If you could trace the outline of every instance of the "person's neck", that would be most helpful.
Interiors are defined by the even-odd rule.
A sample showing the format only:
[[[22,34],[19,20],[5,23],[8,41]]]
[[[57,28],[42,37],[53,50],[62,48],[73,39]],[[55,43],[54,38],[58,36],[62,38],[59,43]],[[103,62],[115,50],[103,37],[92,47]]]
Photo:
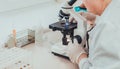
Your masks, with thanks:
[[[112,0],[105,0],[104,3],[104,9],[109,5]]]
[[[106,8],[110,3],[112,0],[104,0],[103,6],[101,7],[103,7],[102,12],[100,15],[103,13]]]

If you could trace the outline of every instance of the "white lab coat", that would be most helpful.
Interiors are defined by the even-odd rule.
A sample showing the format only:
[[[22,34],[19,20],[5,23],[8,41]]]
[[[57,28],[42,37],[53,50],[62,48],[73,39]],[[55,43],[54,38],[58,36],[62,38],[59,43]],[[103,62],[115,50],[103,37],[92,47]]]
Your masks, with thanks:
[[[89,42],[89,57],[86,59],[82,59],[79,64],[80,69],[120,69],[120,0],[112,0],[111,2],[100,17],[97,18],[95,22],[96,24],[96,25],[89,33],[90,37]]]

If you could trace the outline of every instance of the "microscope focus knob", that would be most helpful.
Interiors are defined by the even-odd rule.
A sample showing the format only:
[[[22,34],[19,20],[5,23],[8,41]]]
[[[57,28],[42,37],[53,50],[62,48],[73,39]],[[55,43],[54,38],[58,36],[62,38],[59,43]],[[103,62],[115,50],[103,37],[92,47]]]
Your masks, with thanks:
[[[75,37],[74,35],[74,40],[75,38],[78,42],[79,45],[80,43],[81,45],[82,39],[80,35],[76,35]]]

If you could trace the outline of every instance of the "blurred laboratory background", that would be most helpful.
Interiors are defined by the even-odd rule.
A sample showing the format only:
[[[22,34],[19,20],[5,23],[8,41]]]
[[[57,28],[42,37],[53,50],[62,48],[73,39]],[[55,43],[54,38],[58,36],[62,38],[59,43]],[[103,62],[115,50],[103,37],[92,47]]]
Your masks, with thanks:
[[[47,35],[49,36],[50,32],[48,34],[44,34],[45,32],[49,31],[48,29],[49,24],[51,24],[57,21],[58,21],[58,14],[60,7],[61,3],[66,0],[0,0],[0,69],[78,69],[78,67],[70,62],[69,60],[63,59],[59,57],[52,55],[50,49],[50,43],[51,45],[55,43],[55,40],[44,40],[47,39],[52,39],[55,37],[40,37],[42,34]],[[60,38],[56,39],[61,41],[61,34],[62,33],[54,33],[55,36],[60,37]],[[46,31],[43,31],[41,32],[42,29],[46,29]],[[46,43],[44,43],[44,41],[49,41]]]
[[[28,28],[34,27],[38,25],[48,26],[45,24],[49,24],[55,21],[56,21],[57,17],[56,19],[57,15],[57,12],[59,8],[59,3],[57,3],[62,1],[52,0],[0,0],[0,44],[1,42],[1,41],[5,40],[8,35],[11,34],[13,29],[17,30],[16,31],[16,32],[27,29]]]

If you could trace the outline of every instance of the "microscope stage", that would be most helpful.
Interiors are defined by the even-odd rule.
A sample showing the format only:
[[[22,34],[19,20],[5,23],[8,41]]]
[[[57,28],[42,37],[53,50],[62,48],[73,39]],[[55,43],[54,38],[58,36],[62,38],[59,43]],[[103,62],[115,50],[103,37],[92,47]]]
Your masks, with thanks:
[[[70,24],[66,30],[65,26],[65,20],[64,20],[57,22],[50,25],[49,24],[49,28],[53,30],[53,31],[58,30],[60,31],[67,30],[69,31],[70,30],[76,29],[77,27],[77,23],[70,23]]]

